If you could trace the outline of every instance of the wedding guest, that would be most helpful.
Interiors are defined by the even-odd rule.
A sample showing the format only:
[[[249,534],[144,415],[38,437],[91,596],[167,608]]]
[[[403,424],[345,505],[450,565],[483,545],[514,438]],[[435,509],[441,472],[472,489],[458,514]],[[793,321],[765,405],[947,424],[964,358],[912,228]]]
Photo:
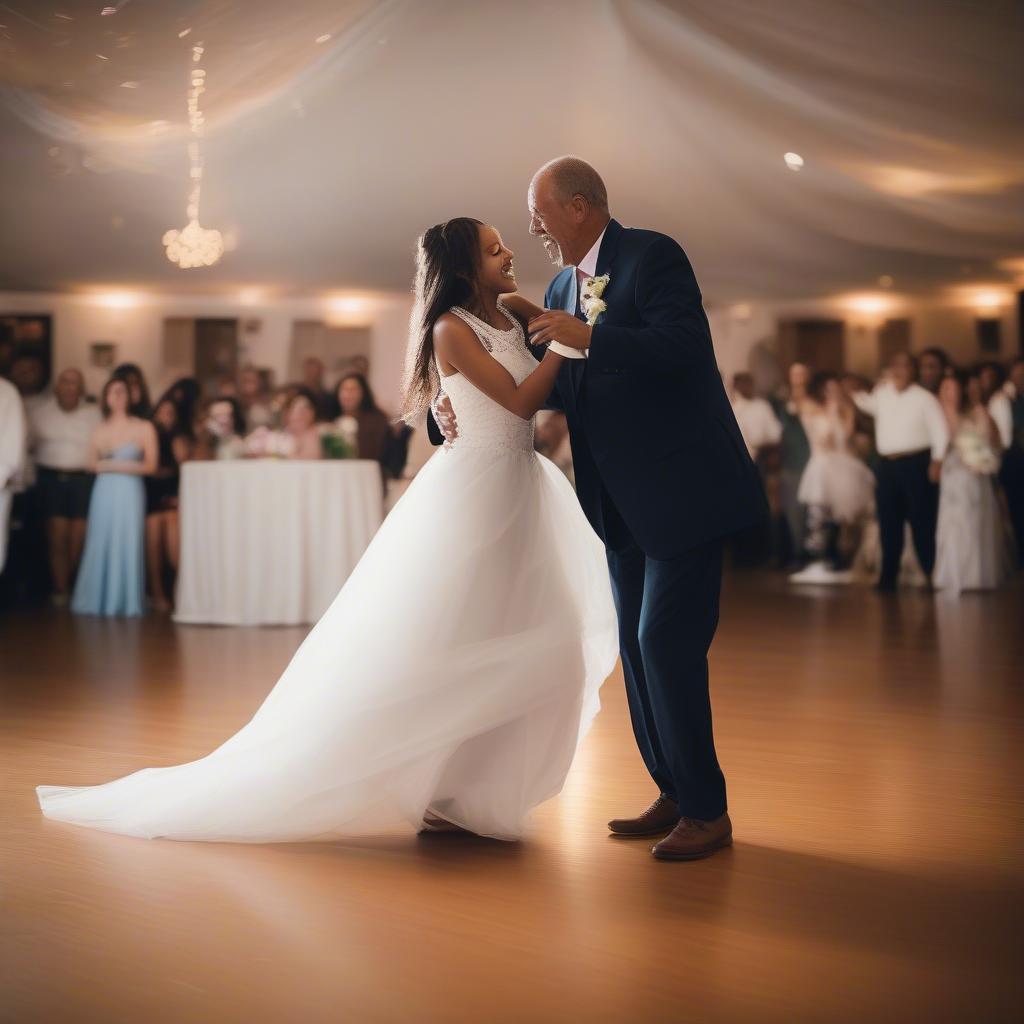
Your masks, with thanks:
[[[935,536],[938,507],[938,484],[949,441],[948,427],[936,397],[916,382],[917,363],[909,353],[901,352],[893,356],[887,378],[882,380],[870,394],[856,394],[853,400],[861,410],[874,417],[876,447],[879,454],[876,501],[882,551],[882,564],[877,589],[888,592],[896,589],[904,542],[904,523],[909,521],[918,560],[926,578],[931,576],[935,559]]]
[[[157,468],[158,448],[156,432],[152,424],[132,414],[129,384],[124,378],[115,376],[108,381],[102,392],[101,407],[104,419],[94,432],[90,453],[91,468],[97,475],[91,496],[84,551],[71,604],[72,611],[79,614],[140,616],[144,609],[144,544],[145,492],[143,477],[153,473]]]
[[[806,513],[797,496],[800,480],[810,456],[810,446],[805,432],[801,413],[808,400],[807,391],[810,375],[808,368],[798,361],[790,366],[788,372],[788,387],[781,397],[775,398],[771,403],[782,428],[780,440],[778,497],[781,513],[776,522],[776,541],[774,547],[781,566],[799,567],[802,563]]]
[[[782,435],[782,426],[771,405],[766,399],[756,396],[753,375],[747,372],[739,372],[734,375],[732,388],[731,403],[739,428],[752,458],[756,461],[759,453],[765,447],[779,443]]]
[[[302,365],[302,379],[301,384],[312,394],[317,412],[317,418],[326,421],[333,421],[340,415],[341,411],[336,394],[326,387],[324,381],[325,368],[322,360],[314,356],[304,358]]]
[[[793,583],[825,583],[846,582],[850,575],[842,571],[839,536],[841,526],[858,524],[871,509],[875,482],[873,474],[863,462],[849,451],[849,445],[854,427],[854,413],[852,403],[841,388],[837,376],[829,373],[818,373],[811,381],[801,415],[805,433],[810,443],[811,453],[800,482],[797,497],[807,510],[807,530],[805,548],[809,565],[789,578]]]
[[[997,427],[1002,448],[1009,448],[1013,441],[1013,421],[1012,402],[1004,387],[1007,379],[1005,370],[998,362],[990,361],[980,365],[977,372],[982,399]]]
[[[121,363],[113,372],[113,377],[124,380],[128,386],[130,399],[129,415],[142,419],[149,420],[152,414],[152,406],[149,389],[142,371],[140,367],[133,363]]]
[[[206,414],[197,432],[192,457],[197,460],[234,459],[245,457],[245,421],[237,399],[226,396],[219,396],[209,402]]]
[[[6,563],[10,512],[15,490],[20,486],[26,463],[27,437],[27,425],[24,407],[18,389],[11,383],[0,377],[0,572]]]
[[[1024,359],[1018,359],[1010,366],[1008,382],[1003,387],[1010,405],[1012,429],[1011,443],[1004,452],[1000,478],[1005,494],[1014,535],[1019,565],[1024,567]]]
[[[336,392],[337,405],[340,409],[340,417],[350,417],[356,420],[358,425],[357,440],[358,458],[383,462],[387,450],[391,429],[388,417],[378,406],[367,379],[361,373],[349,372],[340,379]]]
[[[96,403],[86,401],[84,377],[77,368],[69,368],[59,373],[51,400],[35,408],[29,418],[31,455],[36,467],[37,505],[46,523],[48,556],[53,588],[52,601],[58,605],[65,604],[82,555],[90,499],[94,478],[89,466],[91,440],[102,419]]]
[[[171,609],[164,583],[166,569],[176,572],[178,568],[180,544],[178,516],[178,504],[180,465],[190,457],[191,447],[188,437],[179,419],[178,407],[170,397],[164,397],[155,407],[152,423],[156,429],[158,446],[157,469],[145,479],[146,495],[146,510],[145,531],[147,572],[154,608],[162,613]]]
[[[26,415],[30,415],[33,409],[45,403],[50,397],[47,387],[46,366],[40,354],[33,350],[29,349],[16,352],[10,368],[10,379],[20,393]]]
[[[319,460],[321,456],[321,443],[318,423],[316,398],[308,388],[300,387],[287,405],[284,414],[285,432],[291,441],[289,458],[296,460]]]
[[[174,404],[177,416],[177,429],[185,435],[190,441],[194,440],[197,414],[200,396],[200,386],[198,380],[193,377],[184,377],[178,379],[166,390],[157,403],[157,407],[164,402],[169,400]]]
[[[951,366],[951,362],[947,354],[943,349],[936,347],[930,347],[922,351],[918,357],[920,385],[933,394],[937,395],[941,384]]]
[[[964,590],[991,589],[1003,582],[1008,572],[1009,558],[995,480],[999,469],[1001,445],[998,428],[982,400],[981,382],[977,374],[969,377],[965,387],[957,376],[950,375],[943,380],[939,393],[939,400],[948,425],[952,441],[942,469],[937,534],[937,553],[933,582],[935,586],[957,594]]]
[[[255,367],[244,367],[239,375],[238,388],[238,400],[245,418],[246,434],[260,427],[271,427],[274,422],[274,415],[269,398],[266,394],[261,373]]]

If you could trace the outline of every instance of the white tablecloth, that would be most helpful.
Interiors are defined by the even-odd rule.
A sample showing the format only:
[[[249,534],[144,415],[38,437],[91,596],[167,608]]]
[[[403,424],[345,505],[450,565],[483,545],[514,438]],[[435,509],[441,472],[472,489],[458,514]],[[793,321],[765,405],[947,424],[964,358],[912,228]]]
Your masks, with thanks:
[[[319,462],[256,460],[186,463],[182,468],[180,495],[181,552],[174,619],[179,622],[240,625],[313,623],[322,616],[382,523],[382,485],[379,465],[374,461],[352,460]]]

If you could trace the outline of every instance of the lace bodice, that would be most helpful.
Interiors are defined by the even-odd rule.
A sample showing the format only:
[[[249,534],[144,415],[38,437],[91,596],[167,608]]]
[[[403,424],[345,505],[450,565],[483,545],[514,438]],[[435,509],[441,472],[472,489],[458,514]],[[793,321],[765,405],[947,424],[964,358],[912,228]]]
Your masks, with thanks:
[[[523,419],[503,407],[479,390],[461,373],[441,377],[441,387],[449,398],[457,419],[459,435],[451,447],[455,450],[462,448],[523,451],[532,452],[534,443],[534,423]],[[488,351],[511,375],[518,386],[538,365],[526,346],[523,330],[518,320],[505,310],[499,298],[499,308],[511,323],[508,330],[499,330],[460,307],[453,307],[451,311],[468,324]]]

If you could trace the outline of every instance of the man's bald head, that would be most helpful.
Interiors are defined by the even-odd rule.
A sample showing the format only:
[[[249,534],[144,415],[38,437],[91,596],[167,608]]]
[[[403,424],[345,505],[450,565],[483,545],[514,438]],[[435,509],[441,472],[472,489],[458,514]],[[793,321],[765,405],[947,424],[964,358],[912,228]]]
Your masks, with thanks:
[[[576,196],[581,196],[592,207],[599,211],[608,212],[608,198],[605,184],[595,168],[585,161],[573,156],[563,156],[548,162],[535,173],[531,186],[531,192],[541,183],[549,185],[555,198],[563,204],[567,204]]]
[[[553,261],[562,265],[577,264],[586,254],[604,229],[609,219],[607,190],[601,176],[589,163],[573,156],[563,156],[549,162],[540,168],[531,179],[528,196],[531,234],[540,237]]]

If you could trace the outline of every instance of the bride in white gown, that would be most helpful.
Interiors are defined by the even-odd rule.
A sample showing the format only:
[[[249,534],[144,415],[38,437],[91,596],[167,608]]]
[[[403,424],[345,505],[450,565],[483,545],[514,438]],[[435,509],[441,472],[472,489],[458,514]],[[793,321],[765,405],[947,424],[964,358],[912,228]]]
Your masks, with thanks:
[[[560,470],[533,451],[533,416],[550,393],[561,358],[550,351],[539,364],[527,350],[521,318],[533,307],[513,293],[512,255],[493,228],[463,217],[428,230],[420,242],[417,308],[406,385],[406,414],[421,415],[442,377],[459,424],[459,438],[435,453],[394,508],[327,612],[307,637],[252,720],[211,754],[189,764],[145,769],[102,786],[37,788],[46,817],[116,833],[183,840],[255,842],[325,840],[404,824],[421,830],[425,818],[505,840],[520,837],[531,809],[560,791],[578,745],[599,708],[598,691],[618,657],[617,629],[604,551]]]

